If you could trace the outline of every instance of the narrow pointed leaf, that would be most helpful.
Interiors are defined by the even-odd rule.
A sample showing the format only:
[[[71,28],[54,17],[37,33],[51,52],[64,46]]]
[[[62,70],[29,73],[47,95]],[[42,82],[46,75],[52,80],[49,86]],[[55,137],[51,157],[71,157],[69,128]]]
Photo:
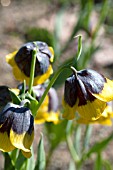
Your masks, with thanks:
[[[109,161],[105,160],[103,160],[102,165],[103,163],[103,168],[104,166],[106,170],[112,170],[113,167],[112,166]]]
[[[81,155],[81,143],[80,143],[82,135],[81,137],[81,126],[77,125],[75,130],[74,139],[74,147],[76,151],[79,156]]]
[[[102,156],[100,152],[96,154],[98,155],[97,156],[94,167],[94,170],[102,170],[102,157],[100,156]]]
[[[82,50],[82,35],[77,35],[79,36],[75,36],[75,38],[78,38],[78,47],[76,55],[75,61],[78,61],[80,57]]]
[[[8,153],[9,154],[11,159],[14,165],[19,154],[19,150],[17,149],[16,149],[14,150],[13,151]]]
[[[44,148],[43,137],[41,134],[41,138],[39,142],[37,154],[37,159],[36,163],[35,170],[45,170],[46,162],[45,153]]]
[[[14,170],[15,168],[15,167],[12,162],[10,155],[8,153],[4,153],[4,159],[5,157],[4,166],[4,170]]]
[[[30,102],[29,106],[28,106],[34,116],[36,115],[37,111],[38,101],[33,97],[28,93],[30,92],[27,92],[25,96],[25,98],[29,100]]]
[[[19,97],[10,89],[9,88],[10,93],[13,103],[18,104],[20,104],[21,101]]]
[[[32,156],[28,159],[27,160],[27,165],[26,170],[34,170],[35,163],[34,162],[34,156],[33,147],[31,148]]]
[[[26,81],[24,79],[24,82],[22,84],[22,88],[21,88],[19,97],[23,100],[25,99],[25,95],[26,87]]]
[[[108,144],[113,138],[113,134],[111,134],[111,135],[102,141],[97,143],[90,149],[86,155],[87,156],[89,157],[92,153],[99,152],[101,152]]]
[[[89,146],[89,144],[91,136],[92,130],[92,126],[91,125],[87,125],[86,128],[84,137],[83,146],[83,151],[82,149],[83,152],[88,150]]]
[[[19,155],[16,161],[15,166],[16,170],[21,170],[23,168],[25,163],[26,163],[27,160],[22,154],[20,150]]]
[[[75,170],[76,169],[75,166],[75,162],[72,160],[71,159],[69,166],[69,170]]]

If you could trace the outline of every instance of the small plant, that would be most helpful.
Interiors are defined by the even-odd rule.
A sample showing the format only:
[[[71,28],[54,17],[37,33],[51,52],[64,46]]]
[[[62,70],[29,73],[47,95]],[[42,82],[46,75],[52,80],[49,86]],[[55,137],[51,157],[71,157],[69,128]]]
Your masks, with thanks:
[[[113,100],[113,81],[108,79],[96,71],[89,69],[85,69],[77,71],[75,67],[80,62],[82,49],[82,36],[80,35],[75,38],[78,38],[78,49],[76,53],[76,57],[69,63],[62,66],[56,71],[51,79],[48,79],[53,72],[52,63],[54,59],[54,52],[52,47],[50,47],[44,42],[37,41],[24,44],[19,50],[7,55],[6,60],[12,67],[13,73],[16,79],[20,81],[20,84],[15,89],[11,89],[11,87],[1,86],[0,89],[0,96],[1,100],[0,103],[1,107],[0,118],[0,149],[3,153],[5,160],[4,169],[20,169],[24,170],[33,169],[45,170],[48,162],[53,151],[66,134],[66,136],[67,143],[72,159],[71,163],[74,162],[74,168],[79,169],[83,166],[85,160],[89,158],[93,153],[97,154],[96,167],[104,166],[105,162],[100,156],[103,149],[113,137],[113,132],[107,138],[100,142],[89,148],[88,147],[91,132],[89,123],[99,123],[105,125],[110,125],[112,124],[111,120],[113,113],[108,101]],[[50,150],[46,159],[43,142],[43,134],[38,145],[36,161],[33,157],[34,153],[32,146],[34,135],[34,124],[44,123],[48,133],[48,139],[50,143]],[[71,76],[65,80],[64,94],[62,102],[63,106],[63,109],[58,108],[58,99],[56,91],[52,87],[60,74],[68,68],[71,72]],[[79,142],[80,138],[79,128],[80,130],[81,123],[86,124],[86,130],[83,142],[82,150]],[[50,137],[50,133],[55,133],[56,137],[53,141]],[[72,139],[74,136],[74,142]]]

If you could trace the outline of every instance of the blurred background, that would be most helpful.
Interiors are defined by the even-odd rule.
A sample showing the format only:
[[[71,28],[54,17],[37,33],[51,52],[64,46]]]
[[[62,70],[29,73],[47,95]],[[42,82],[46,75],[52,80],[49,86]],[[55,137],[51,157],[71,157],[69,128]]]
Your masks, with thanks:
[[[6,55],[20,48],[22,45],[24,43],[32,41],[45,41],[48,45],[53,47],[55,52],[55,57],[53,65],[54,71],[58,69],[60,66],[71,62],[76,55],[77,47],[77,39],[73,38],[77,35],[81,33],[82,37],[83,48],[81,57],[77,66],[76,66],[78,70],[86,68],[91,68],[96,70],[108,77],[108,78],[113,79],[113,9],[113,0],[42,0],[0,0],[0,85],[6,85],[12,88],[16,87],[18,83],[14,78],[12,74],[12,70],[10,66],[6,63],[5,58]],[[67,170],[69,166],[70,154],[68,153],[66,143],[60,140],[60,143],[52,154],[52,158],[48,164],[48,170]],[[98,125],[94,125],[93,132],[93,136],[91,140],[91,145],[102,138],[108,135],[112,131],[112,127],[105,127]],[[61,100],[63,93],[63,85],[66,78],[70,75],[70,71],[65,71],[65,74],[63,72],[54,85],[58,92],[60,104],[61,106]],[[113,147],[113,143],[112,141],[103,153],[104,158],[108,160],[112,163],[113,161],[113,153],[111,148]],[[38,137],[43,128],[40,124],[40,126],[36,126],[37,133],[36,131],[34,147],[38,141]],[[92,161],[94,159],[93,156],[91,160],[87,161],[84,167],[85,170],[93,169],[93,165]],[[2,163],[0,165],[0,169],[4,168],[3,167],[2,155],[0,158]],[[45,151],[48,147],[48,142],[45,142]],[[51,133],[51,138],[54,138],[54,134]]]

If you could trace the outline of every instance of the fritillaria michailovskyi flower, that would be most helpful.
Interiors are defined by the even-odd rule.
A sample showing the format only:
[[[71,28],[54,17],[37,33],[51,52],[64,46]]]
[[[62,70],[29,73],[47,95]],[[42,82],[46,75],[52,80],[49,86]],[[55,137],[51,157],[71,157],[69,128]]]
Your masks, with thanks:
[[[16,148],[21,149],[22,152],[24,156],[29,158],[31,156],[31,152],[30,147],[33,141],[34,135],[34,119],[32,115],[30,110],[28,108],[14,104],[10,103],[8,103],[4,108],[2,112],[0,112],[0,150],[4,152],[8,152],[12,151]]]
[[[63,117],[69,119],[74,119],[75,117],[75,113],[78,112],[82,118],[90,120],[95,120],[99,118],[102,114],[103,113],[105,108],[106,108],[106,102],[113,100],[113,81],[110,80],[106,78],[102,75],[95,71],[90,69],[84,69],[86,70],[76,71],[72,71],[74,72],[73,75],[66,79],[65,83],[64,96],[63,100],[64,112]]]
[[[34,79],[34,85],[41,84],[46,81],[53,72],[52,65],[51,67],[51,62],[53,62],[54,52],[52,48],[53,47],[48,47],[48,45],[44,42],[37,41],[35,42],[30,42],[23,45],[18,51],[14,51],[14,52],[7,55],[6,57],[6,61],[11,65],[13,69],[13,73],[16,79],[20,81],[26,80],[27,84],[29,83],[30,73],[32,57],[33,50],[36,49],[37,49],[36,60],[35,68]]]

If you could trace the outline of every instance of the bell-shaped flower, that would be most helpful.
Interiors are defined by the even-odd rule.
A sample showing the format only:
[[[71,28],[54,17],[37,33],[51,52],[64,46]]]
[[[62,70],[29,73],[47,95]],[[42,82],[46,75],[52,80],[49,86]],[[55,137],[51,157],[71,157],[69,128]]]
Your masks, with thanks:
[[[12,151],[16,148],[20,149],[25,157],[29,158],[31,156],[31,152],[30,147],[32,144],[34,137],[34,119],[32,115],[30,110],[26,107],[25,107],[10,103],[8,103],[4,108],[2,112],[0,112],[0,150],[4,152],[8,152]]]
[[[13,73],[16,79],[22,82],[24,80],[26,80],[27,84],[29,83],[30,73],[32,57],[33,50],[36,49],[37,49],[36,60],[35,68],[34,79],[34,85],[41,84],[47,79],[49,78],[49,77],[53,72],[52,65],[51,67],[51,62],[53,62],[54,52],[52,48],[53,47],[48,47],[48,45],[46,43],[38,41],[34,42],[30,42],[23,45],[18,51],[14,51],[14,52],[7,55],[6,57],[6,61],[11,65],[13,69]]]
[[[106,78],[102,75],[95,71],[90,69],[84,69],[86,70],[76,71],[76,70],[72,72],[74,72],[73,75],[66,79],[65,83],[64,96],[63,101],[64,111],[63,118],[72,119],[76,118],[75,117],[75,113],[78,112],[82,118],[90,120],[95,120],[99,118],[102,114],[104,111],[106,107],[106,102],[113,100],[113,81],[110,80]]]
[[[58,103],[58,98],[56,90],[54,88],[50,88],[50,89],[47,96],[45,98],[43,102],[37,112],[35,119],[35,123],[38,124],[46,122],[54,122],[52,123],[57,124],[59,121],[59,116],[58,105],[59,101]],[[45,90],[45,87],[43,85],[40,85],[33,87],[34,94],[36,95],[36,98],[39,102],[40,100],[40,99],[42,96]]]

